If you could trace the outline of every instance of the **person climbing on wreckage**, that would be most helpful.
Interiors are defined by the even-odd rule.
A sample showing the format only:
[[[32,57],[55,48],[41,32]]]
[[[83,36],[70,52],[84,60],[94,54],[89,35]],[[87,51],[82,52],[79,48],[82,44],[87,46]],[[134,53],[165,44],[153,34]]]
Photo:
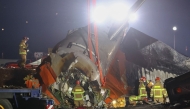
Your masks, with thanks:
[[[30,39],[27,37],[23,37],[23,38],[20,43],[19,46],[19,54],[21,58],[22,59],[18,62],[18,66],[21,68],[25,68],[26,61],[27,57],[27,53],[29,50],[28,51],[28,46],[27,41]]]

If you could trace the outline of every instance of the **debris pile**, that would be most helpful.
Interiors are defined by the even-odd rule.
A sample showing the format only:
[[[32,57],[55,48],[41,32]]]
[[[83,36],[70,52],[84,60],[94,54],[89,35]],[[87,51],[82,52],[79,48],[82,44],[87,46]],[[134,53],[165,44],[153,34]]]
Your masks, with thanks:
[[[25,87],[25,82],[24,78],[28,75],[32,75],[36,73],[36,72],[35,70],[21,69],[0,69],[0,87],[14,87],[12,86],[17,87]]]

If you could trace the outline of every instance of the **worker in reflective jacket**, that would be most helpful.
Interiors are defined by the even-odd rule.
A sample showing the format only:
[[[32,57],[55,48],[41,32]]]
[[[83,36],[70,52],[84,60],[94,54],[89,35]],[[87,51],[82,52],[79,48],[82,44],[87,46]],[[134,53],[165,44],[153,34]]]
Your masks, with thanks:
[[[83,106],[84,101],[83,100],[84,89],[80,86],[80,82],[78,81],[77,80],[76,85],[73,89],[72,92],[74,96],[74,103],[76,107]]]
[[[156,77],[154,86],[153,86],[151,91],[151,95],[153,95],[154,102],[157,103],[164,103],[165,101],[166,95],[167,97],[167,92],[166,91],[164,87],[163,89],[163,86],[161,82],[160,83],[160,78],[158,77]]]
[[[146,78],[145,77],[141,77],[139,81],[138,95],[139,96],[131,95],[129,98],[129,103],[133,105],[134,107],[138,101],[143,101],[147,96],[146,88],[144,83],[146,80]]]
[[[144,83],[145,80],[146,82],[146,78],[144,77],[140,78],[140,79],[139,83],[140,81],[139,88],[139,95],[141,98],[142,99],[146,98],[147,96],[146,87]]]
[[[133,95],[129,96],[129,102],[131,105],[136,106],[136,104],[137,104],[140,99],[141,101],[141,96],[140,96]]]
[[[28,44],[25,43],[30,39],[27,37],[23,37],[23,38],[19,45],[19,54],[21,58],[20,63],[19,61],[19,65],[21,68],[25,68],[26,60],[26,56],[28,51],[27,47],[28,49]]]

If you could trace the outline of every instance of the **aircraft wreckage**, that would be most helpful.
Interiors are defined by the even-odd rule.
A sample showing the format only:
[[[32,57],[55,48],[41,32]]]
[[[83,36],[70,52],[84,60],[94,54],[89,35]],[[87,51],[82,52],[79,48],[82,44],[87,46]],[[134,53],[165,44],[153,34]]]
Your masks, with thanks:
[[[91,31],[90,35],[91,49],[89,47],[89,41],[88,26],[79,28],[69,32],[66,37],[66,38],[61,41],[53,48],[52,53],[48,57],[44,59],[42,63],[36,70],[35,77],[39,79],[40,83],[42,86],[42,92],[49,97],[54,99],[56,105],[68,106],[73,105],[73,97],[71,92],[73,88],[76,84],[75,83],[79,80],[81,84],[85,91],[85,97],[89,99],[91,106],[96,105],[104,102],[109,105],[112,101],[130,94],[135,84],[135,81],[139,79],[141,76],[145,76],[147,79],[154,80],[155,77],[160,77],[164,80],[170,77],[174,77],[178,75],[182,74],[190,70],[189,62],[189,58],[180,54],[162,42],[155,39],[144,34],[133,28],[129,28],[128,22],[120,24],[110,24],[110,22],[104,23],[105,24],[97,25],[97,29]],[[14,85],[14,82],[6,82],[9,81],[15,81],[14,75],[11,72],[12,78],[5,78],[6,76],[0,76],[5,79],[1,79],[1,85]],[[132,5],[131,11],[136,11],[145,0],[138,0],[133,7]],[[98,42],[98,48],[96,48],[96,32],[97,30]],[[0,74],[8,75],[4,73]]]

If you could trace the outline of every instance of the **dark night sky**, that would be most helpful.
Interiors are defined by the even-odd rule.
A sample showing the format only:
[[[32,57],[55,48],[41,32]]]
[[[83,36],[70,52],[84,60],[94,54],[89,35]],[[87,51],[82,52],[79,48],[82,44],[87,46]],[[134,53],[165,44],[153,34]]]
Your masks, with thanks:
[[[28,36],[30,39],[28,43],[30,48],[29,57],[32,57],[34,52],[47,52],[47,47],[52,47],[66,36],[68,30],[76,28],[87,25],[87,5],[86,0],[0,0],[0,48],[0,53],[4,52],[4,58],[13,58],[11,59],[19,58],[18,51],[18,46],[23,36]],[[190,14],[190,0],[147,0],[137,12],[138,18],[135,22],[130,22],[130,26],[131,26],[167,44],[173,48],[173,39],[174,33],[172,29],[173,25],[178,27],[178,29],[176,32],[176,50],[181,53],[190,56],[189,49],[186,53],[185,48],[187,45],[190,49],[190,20],[189,22]],[[135,0],[124,0],[130,3],[136,2]],[[123,0],[111,0],[114,1],[125,1]],[[4,27],[4,31],[1,30]],[[99,2],[100,0],[96,1]],[[28,21],[28,23],[25,22]]]

